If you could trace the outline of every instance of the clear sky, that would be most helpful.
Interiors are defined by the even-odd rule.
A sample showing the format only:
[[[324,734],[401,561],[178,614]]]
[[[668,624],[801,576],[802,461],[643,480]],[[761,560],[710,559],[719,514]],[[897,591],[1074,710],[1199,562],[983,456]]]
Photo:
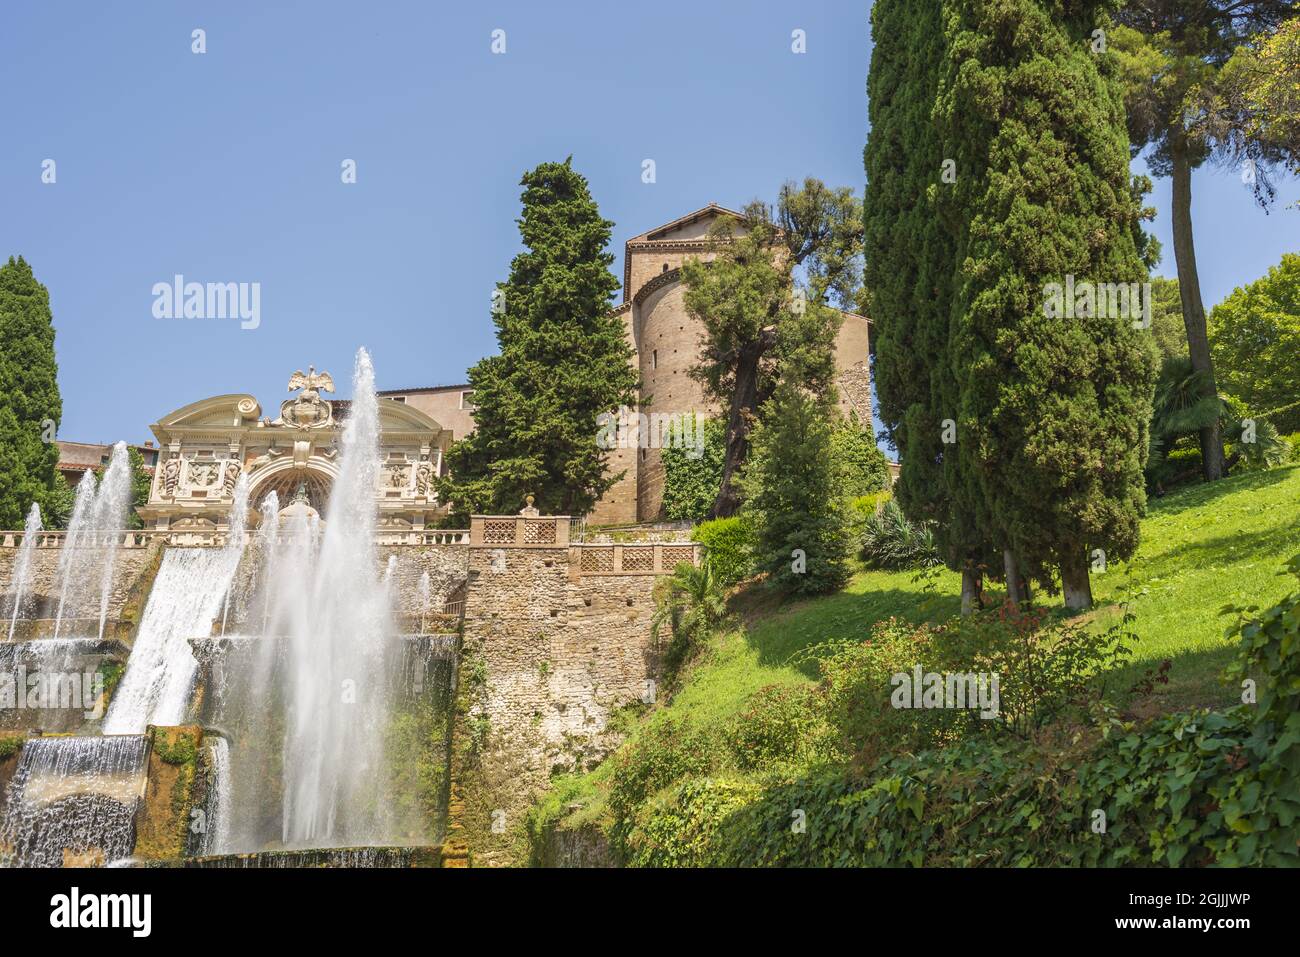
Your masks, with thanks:
[[[149,439],[148,425],[170,410],[217,393],[252,392],[274,413],[291,372],[312,363],[334,373],[344,397],[356,346],[372,350],[381,389],[463,382],[466,367],[495,348],[488,298],[518,249],[519,175],[540,162],[572,156],[614,229],[617,273],[624,239],[711,202],[737,207],[755,196],[772,200],[782,180],[810,175],[861,191],[870,41],[867,2],[657,1],[653,3],[563,2],[458,3],[67,2],[6,0],[0,49],[5,106],[0,145],[0,255],[24,254],[52,295],[64,410],[61,438],[90,441]],[[1300,192],[1291,182],[1271,215],[1260,212],[1234,173],[1202,171],[1195,176],[1193,209],[1204,297],[1211,305],[1298,247],[1300,213],[1280,208]],[[261,325],[154,318],[152,287],[179,273],[191,281],[261,283]],[[1173,275],[1168,180],[1157,183],[1155,231],[1166,248],[1160,272]],[[357,161],[357,184],[340,182],[344,159]],[[807,53],[790,52],[794,29],[806,31]],[[490,52],[494,29],[505,30],[506,54]],[[196,28],[206,30],[206,54],[190,51]],[[641,182],[644,159],[656,161],[657,182]],[[40,181],[45,159],[56,161],[56,183]]]

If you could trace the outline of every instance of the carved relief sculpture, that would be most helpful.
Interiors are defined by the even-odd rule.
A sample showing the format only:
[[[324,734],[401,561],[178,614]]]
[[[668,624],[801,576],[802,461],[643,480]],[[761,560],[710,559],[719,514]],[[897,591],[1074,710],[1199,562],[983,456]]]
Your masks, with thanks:
[[[320,398],[320,391],[335,392],[332,376],[328,372],[315,373],[314,366],[310,366],[307,374],[295,370],[289,381],[288,391],[303,390],[299,396],[281,404],[281,417],[272,425],[283,425],[296,428],[311,429],[328,427],[333,421],[332,403]]]

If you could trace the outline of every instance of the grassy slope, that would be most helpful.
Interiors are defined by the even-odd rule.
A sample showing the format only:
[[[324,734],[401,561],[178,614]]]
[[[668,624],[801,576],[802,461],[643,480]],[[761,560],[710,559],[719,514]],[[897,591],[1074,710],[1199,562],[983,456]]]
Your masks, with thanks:
[[[1094,595],[1099,604],[1119,602],[1127,591],[1139,639],[1133,664],[1116,681],[1116,687],[1129,687],[1145,669],[1168,657],[1172,662],[1169,685],[1157,690],[1156,705],[1160,710],[1230,703],[1232,692],[1218,684],[1217,675],[1232,654],[1223,632],[1231,620],[1219,612],[1226,603],[1270,605],[1290,591],[1289,580],[1278,575],[1287,558],[1300,552],[1300,465],[1236,476],[1213,485],[1185,489],[1153,502],[1143,526],[1143,543],[1131,563],[1094,575]],[[815,677],[812,666],[787,663],[801,649],[832,638],[865,637],[874,622],[896,615],[915,622],[946,618],[959,611],[959,578],[944,570],[923,583],[914,573],[863,572],[857,574],[842,593],[773,609],[763,599],[744,595],[737,604],[745,625],[717,639],[708,657],[693,667],[686,682],[667,707],[648,716],[650,722],[666,712],[702,725],[718,726],[740,711],[748,695],[769,684],[810,682]],[[562,779],[546,803],[549,814],[572,801],[584,804],[583,810],[566,821],[571,827],[600,817],[609,762],[585,776]],[[1118,611],[1104,609],[1097,619],[1101,627],[1116,619]],[[631,725],[633,738],[644,723]]]

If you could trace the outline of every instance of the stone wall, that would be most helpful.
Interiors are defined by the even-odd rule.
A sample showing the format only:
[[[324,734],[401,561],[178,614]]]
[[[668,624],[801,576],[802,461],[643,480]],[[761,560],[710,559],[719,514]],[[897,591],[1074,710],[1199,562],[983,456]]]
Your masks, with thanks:
[[[136,547],[118,547],[114,561],[107,612],[109,622],[127,621],[131,627],[126,629],[112,628],[113,636],[128,642],[138,620],[163,547],[162,537],[141,535],[142,544]],[[31,572],[24,599],[23,618],[48,619],[23,626],[21,637],[27,639],[47,637],[52,633],[62,584],[58,569],[62,547],[38,547],[32,553]],[[14,570],[19,550],[16,545],[0,544],[0,590],[6,623],[10,612]],[[93,604],[79,609],[65,608],[65,617],[85,617],[79,624],[87,626],[94,619],[94,630],[63,628],[63,637],[81,637],[97,633],[99,608],[97,587]],[[51,537],[52,542],[61,542],[61,538]]]
[[[659,650],[650,638],[655,573],[583,573],[577,547],[498,547],[476,544],[470,547],[468,591],[460,660],[453,751],[453,807],[449,824],[448,855],[467,850],[471,866],[518,864],[525,860],[524,815],[555,774],[590,770],[622,741],[611,721],[618,711],[648,699],[659,668]]]

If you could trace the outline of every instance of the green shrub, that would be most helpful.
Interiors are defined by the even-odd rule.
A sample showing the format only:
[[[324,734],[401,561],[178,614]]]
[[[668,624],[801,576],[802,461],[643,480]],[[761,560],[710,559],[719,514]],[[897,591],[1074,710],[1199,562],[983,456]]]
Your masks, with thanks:
[[[859,557],[871,568],[890,570],[931,567],[940,563],[933,531],[927,524],[909,522],[896,501],[890,497],[879,510],[866,518],[860,536]]]
[[[686,781],[652,801],[629,830],[624,850],[626,864],[641,867],[675,867],[708,866],[716,854],[716,833],[733,813],[753,799],[759,790],[756,784],[740,779],[719,780],[708,778]]]
[[[733,761],[741,770],[756,770],[807,758],[825,750],[829,728],[822,711],[822,702],[814,690],[805,686],[771,685],[756,692],[747,700],[745,709],[730,722],[724,734]]]
[[[726,617],[726,603],[720,584],[713,573],[711,562],[706,558],[699,567],[685,563],[677,566],[672,576],[659,579],[654,586],[656,608],[651,621],[651,638],[658,644],[665,624],[669,626],[671,637],[664,655],[663,673],[669,683],[675,680],[683,666],[701,650]]]
[[[836,468],[840,494],[852,498],[862,497],[887,488],[889,484],[889,473],[886,457],[876,444],[870,432],[862,429],[855,415],[839,424],[831,433],[831,455]]]
[[[662,449],[661,458],[664,468],[663,510],[666,518],[677,520],[701,520],[708,514],[715,501],[721,485],[725,453],[725,424],[722,420],[710,418],[704,421],[702,433],[704,441],[702,451],[675,444]],[[683,418],[684,434],[691,436],[697,436],[694,413],[687,413]]]
[[[1295,432],[1283,437],[1283,441],[1288,445],[1289,449],[1288,461],[1295,462],[1300,462],[1300,432]]]
[[[742,515],[703,522],[696,525],[693,534],[694,539],[705,547],[705,554],[719,583],[724,587],[730,587],[754,574],[754,530]]]
[[[10,757],[17,753],[23,746],[25,739],[25,735],[21,734],[14,734],[12,735],[0,735],[0,760]]]

